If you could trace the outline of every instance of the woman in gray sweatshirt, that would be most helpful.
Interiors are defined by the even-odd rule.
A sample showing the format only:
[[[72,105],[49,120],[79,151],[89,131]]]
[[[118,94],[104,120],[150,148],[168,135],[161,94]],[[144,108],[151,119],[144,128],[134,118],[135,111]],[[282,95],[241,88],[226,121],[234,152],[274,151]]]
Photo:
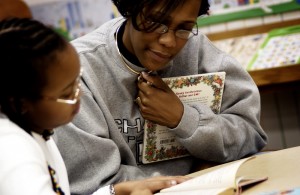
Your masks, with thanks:
[[[102,186],[128,180],[150,177],[156,175],[184,175],[190,173],[193,164],[199,159],[221,163],[239,159],[258,152],[266,145],[267,136],[260,125],[260,97],[257,87],[247,72],[234,58],[216,48],[201,31],[195,30],[197,17],[207,13],[209,6],[207,0],[113,0],[122,16],[104,24],[94,31],[72,42],[79,54],[83,69],[81,110],[71,123],[63,127],[63,131],[56,131],[57,137],[56,142],[65,161],[69,176],[72,194],[87,194],[95,191]],[[200,103],[186,104],[181,102],[175,94],[162,82],[162,78],[215,72],[226,71],[226,77],[220,114],[215,114],[208,106]],[[147,164],[142,164],[141,159],[145,118],[168,127],[169,131],[174,133],[178,142],[186,148],[191,156]]]

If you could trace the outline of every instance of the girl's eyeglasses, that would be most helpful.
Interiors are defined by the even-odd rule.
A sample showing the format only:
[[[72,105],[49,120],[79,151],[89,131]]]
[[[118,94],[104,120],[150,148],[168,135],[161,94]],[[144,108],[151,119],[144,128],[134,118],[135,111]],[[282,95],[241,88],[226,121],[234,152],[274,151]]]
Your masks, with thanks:
[[[76,78],[76,83],[75,83],[72,95],[70,96],[71,98],[66,99],[62,98],[58,98],[43,96],[42,99],[48,100],[55,101],[60,103],[71,104],[71,105],[76,104],[80,97],[80,90],[81,90],[80,88],[81,84],[80,86],[80,81],[82,74],[82,70],[81,68],[80,73],[77,79]]]

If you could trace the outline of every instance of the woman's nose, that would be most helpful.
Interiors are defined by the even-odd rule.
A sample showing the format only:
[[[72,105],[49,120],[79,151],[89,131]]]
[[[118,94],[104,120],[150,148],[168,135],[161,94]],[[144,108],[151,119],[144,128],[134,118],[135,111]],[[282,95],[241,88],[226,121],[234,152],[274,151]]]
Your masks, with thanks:
[[[159,38],[159,43],[165,46],[166,47],[176,47],[176,36],[174,30],[169,29],[166,33],[161,34]]]

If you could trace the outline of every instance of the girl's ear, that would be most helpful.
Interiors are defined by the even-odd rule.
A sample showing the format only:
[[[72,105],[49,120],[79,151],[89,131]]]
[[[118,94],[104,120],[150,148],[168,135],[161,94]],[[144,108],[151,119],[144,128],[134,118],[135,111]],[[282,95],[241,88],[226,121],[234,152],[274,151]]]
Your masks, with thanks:
[[[30,109],[31,104],[30,103],[27,99],[22,98],[22,99],[19,100],[20,110],[20,114],[23,115],[27,113]]]
[[[10,99],[9,97],[9,102],[13,112],[15,112],[15,113],[23,115],[27,113],[28,111],[28,105],[29,107],[28,101],[23,98],[19,99],[17,99],[13,97],[11,97]]]

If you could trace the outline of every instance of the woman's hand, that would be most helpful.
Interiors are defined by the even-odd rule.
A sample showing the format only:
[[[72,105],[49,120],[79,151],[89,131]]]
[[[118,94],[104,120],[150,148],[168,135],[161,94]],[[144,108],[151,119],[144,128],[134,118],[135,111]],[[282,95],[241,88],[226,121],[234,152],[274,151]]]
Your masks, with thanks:
[[[114,185],[114,187],[116,195],[151,195],[156,192],[157,192],[162,189],[170,187],[183,182],[189,179],[188,177],[180,176],[158,176],[160,177],[155,177],[147,179],[134,181],[122,182]]]
[[[148,74],[143,71],[138,79],[138,96],[136,100],[137,103],[140,108],[141,113],[144,118],[158,124],[172,128],[176,127],[179,123],[183,114],[183,104],[177,96],[164,82],[160,77]]]

